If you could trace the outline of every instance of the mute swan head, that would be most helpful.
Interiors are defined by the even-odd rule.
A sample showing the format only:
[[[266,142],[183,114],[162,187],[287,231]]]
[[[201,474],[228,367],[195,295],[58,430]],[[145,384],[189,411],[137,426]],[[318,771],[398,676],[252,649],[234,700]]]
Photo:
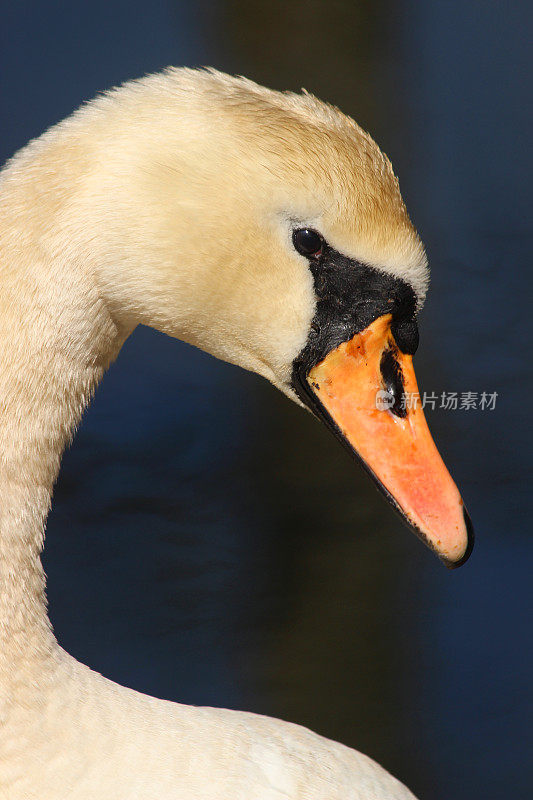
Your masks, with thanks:
[[[432,441],[420,408],[402,408],[402,392],[417,392],[411,357],[418,343],[416,315],[423,303],[429,277],[425,252],[407,214],[392,167],[371,138],[349,118],[307,94],[282,94],[212,71],[170,70],[123,86],[95,100],[25,149],[10,168],[16,171],[28,159],[27,177],[41,186],[40,205],[53,204],[50,229],[40,237],[55,251],[68,241],[68,258],[94,278],[95,296],[126,331],[142,322],[258,373],[320,417],[359,458],[406,522],[450,565],[462,564],[470,554],[472,531],[459,494]],[[45,161],[32,157],[46,151]]]

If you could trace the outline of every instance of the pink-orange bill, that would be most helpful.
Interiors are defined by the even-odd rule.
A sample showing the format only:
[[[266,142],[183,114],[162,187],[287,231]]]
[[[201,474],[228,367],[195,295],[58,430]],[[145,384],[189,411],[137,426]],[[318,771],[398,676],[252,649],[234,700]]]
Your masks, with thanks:
[[[473,544],[473,529],[459,492],[446,467],[432,439],[421,405],[411,356],[400,352],[391,333],[391,314],[378,317],[368,328],[333,350],[308,373],[307,381],[329,422],[357,455],[391,502],[415,531],[439,556],[448,566],[454,567],[466,562]]]

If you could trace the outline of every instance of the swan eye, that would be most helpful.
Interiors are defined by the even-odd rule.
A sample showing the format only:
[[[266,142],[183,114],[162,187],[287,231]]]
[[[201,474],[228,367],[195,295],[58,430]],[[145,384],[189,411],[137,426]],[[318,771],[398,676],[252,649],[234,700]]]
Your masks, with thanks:
[[[292,238],[295,249],[301,254],[307,257],[312,257],[316,258],[321,255],[323,246],[323,237],[316,231],[310,228],[294,229]]]

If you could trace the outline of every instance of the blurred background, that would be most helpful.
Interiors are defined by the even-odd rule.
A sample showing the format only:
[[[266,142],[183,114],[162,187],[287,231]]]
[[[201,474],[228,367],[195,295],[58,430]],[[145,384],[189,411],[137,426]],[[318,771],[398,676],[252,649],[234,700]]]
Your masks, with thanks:
[[[98,91],[169,65],[212,65],[279,89],[306,89],[339,106],[372,133],[394,163],[410,213],[428,248],[433,282],[421,320],[421,345],[415,361],[422,391],[498,392],[495,410],[428,411],[430,427],[468,505],[478,536],[471,562],[458,571],[448,572],[405,528],[328,431],[260,379],[144,328],[136,330],[102,385],[63,466],[48,527],[45,556],[51,617],[60,643],[76,657],[119,683],[168,699],[251,710],[300,723],[370,754],[425,799],[526,798],[531,790],[531,460],[531,401],[532,103],[532,6],[519,2],[379,0],[253,0],[38,2],[0,2],[1,161]]]

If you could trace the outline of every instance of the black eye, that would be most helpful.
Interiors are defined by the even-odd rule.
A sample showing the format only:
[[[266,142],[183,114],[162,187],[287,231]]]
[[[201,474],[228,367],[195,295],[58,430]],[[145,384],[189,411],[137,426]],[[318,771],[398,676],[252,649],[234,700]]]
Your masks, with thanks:
[[[301,254],[307,257],[317,257],[321,255],[323,244],[322,236],[316,231],[308,228],[294,229],[292,238],[295,249]]]

